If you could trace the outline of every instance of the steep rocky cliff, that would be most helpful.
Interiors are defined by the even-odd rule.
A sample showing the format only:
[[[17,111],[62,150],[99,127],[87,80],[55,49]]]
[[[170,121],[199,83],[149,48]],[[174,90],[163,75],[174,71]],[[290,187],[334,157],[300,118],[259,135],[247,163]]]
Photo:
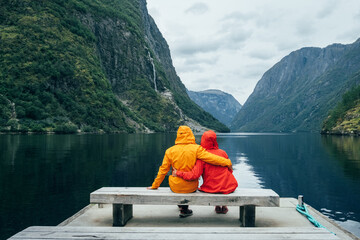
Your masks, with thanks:
[[[293,52],[284,58],[265,73],[256,86],[253,92],[235,118],[231,125],[231,129],[237,131],[320,131],[322,122],[325,118],[329,110],[335,106],[337,102],[341,101],[341,96],[348,90],[359,83],[358,79],[353,77],[360,71],[360,39],[354,43],[348,45],[334,44],[322,49],[320,48],[304,48]]]
[[[191,101],[173,66],[168,45],[148,13],[145,0],[101,1],[82,0],[78,1],[73,0],[35,1],[25,0],[0,3],[0,11],[5,14],[0,16],[1,31],[0,52],[1,57],[0,66],[0,127],[2,131],[46,131],[73,132],[79,129],[86,131],[128,132],[135,131],[175,131],[180,124],[189,124],[195,128],[204,126],[219,131],[229,131],[226,127]]]
[[[193,91],[188,91],[189,97],[198,105],[206,111],[213,115],[217,119],[221,122],[228,126],[229,126],[235,116],[241,108],[241,105],[232,95],[219,90],[211,89],[212,90],[198,91],[199,92]]]

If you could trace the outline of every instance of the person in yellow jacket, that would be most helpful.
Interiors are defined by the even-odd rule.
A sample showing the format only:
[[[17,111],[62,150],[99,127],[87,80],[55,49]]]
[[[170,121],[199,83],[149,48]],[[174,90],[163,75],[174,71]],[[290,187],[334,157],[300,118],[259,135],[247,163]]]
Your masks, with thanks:
[[[177,137],[175,143],[175,145],[167,149],[164,156],[162,164],[159,169],[158,173],[151,187],[147,189],[157,189],[164,179],[171,167],[186,172],[191,171],[195,164],[197,159],[199,159],[210,164],[222,166],[232,167],[231,159],[227,159],[208,152],[202,147],[196,143],[194,134],[188,126],[180,126],[177,132]],[[169,185],[172,191],[176,193],[188,193],[195,192],[198,187],[198,180],[187,181],[179,177],[169,176]],[[180,209],[180,217],[192,216],[192,211],[188,209],[188,205],[179,205]]]

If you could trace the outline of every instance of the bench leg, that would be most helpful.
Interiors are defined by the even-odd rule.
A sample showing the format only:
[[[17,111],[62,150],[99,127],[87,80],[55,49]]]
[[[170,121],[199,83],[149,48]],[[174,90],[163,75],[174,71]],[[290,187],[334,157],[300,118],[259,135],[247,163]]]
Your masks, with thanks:
[[[130,220],[133,216],[133,205],[129,204],[113,204],[113,226],[125,226],[128,220]]]
[[[247,205],[245,206],[240,206],[240,218],[241,226],[244,227],[255,227],[255,205]]]

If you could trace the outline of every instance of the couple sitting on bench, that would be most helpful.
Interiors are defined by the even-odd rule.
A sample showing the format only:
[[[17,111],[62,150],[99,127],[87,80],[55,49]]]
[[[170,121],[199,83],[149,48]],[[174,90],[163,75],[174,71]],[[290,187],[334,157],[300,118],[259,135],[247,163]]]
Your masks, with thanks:
[[[152,185],[149,189],[157,189],[164,179],[171,166],[173,170],[172,174],[169,178],[169,185],[172,191],[176,193],[190,193],[195,192],[198,188],[198,179],[202,174],[203,184],[198,190],[209,193],[217,193],[228,194],[233,192],[237,188],[238,184],[232,173],[232,164],[225,151],[219,149],[216,139],[216,133],[210,130],[204,133],[201,139],[201,146],[195,143],[195,138],[193,133],[189,127],[185,126],[180,126],[178,130],[175,145],[167,149],[161,166],[160,167],[157,176]],[[179,205],[180,211],[180,217],[187,217],[192,215],[192,210],[188,209],[188,205]],[[226,214],[228,210],[226,206],[215,206],[216,213],[222,213]]]

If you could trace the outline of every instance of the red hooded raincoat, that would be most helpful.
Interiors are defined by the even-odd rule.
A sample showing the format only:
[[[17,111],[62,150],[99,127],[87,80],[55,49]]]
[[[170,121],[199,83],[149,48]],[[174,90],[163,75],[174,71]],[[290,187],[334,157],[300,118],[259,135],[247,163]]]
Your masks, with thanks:
[[[237,188],[238,184],[230,169],[226,167],[212,165],[204,162],[198,159],[192,171],[187,172],[181,171],[177,171],[176,175],[188,181],[198,179],[202,175],[203,179],[203,183],[199,190],[204,192],[213,193],[219,193],[228,194],[232,192]],[[204,133],[201,139],[201,146],[209,152],[222,157],[228,158],[226,152],[218,148],[218,145],[215,132],[210,130]]]

